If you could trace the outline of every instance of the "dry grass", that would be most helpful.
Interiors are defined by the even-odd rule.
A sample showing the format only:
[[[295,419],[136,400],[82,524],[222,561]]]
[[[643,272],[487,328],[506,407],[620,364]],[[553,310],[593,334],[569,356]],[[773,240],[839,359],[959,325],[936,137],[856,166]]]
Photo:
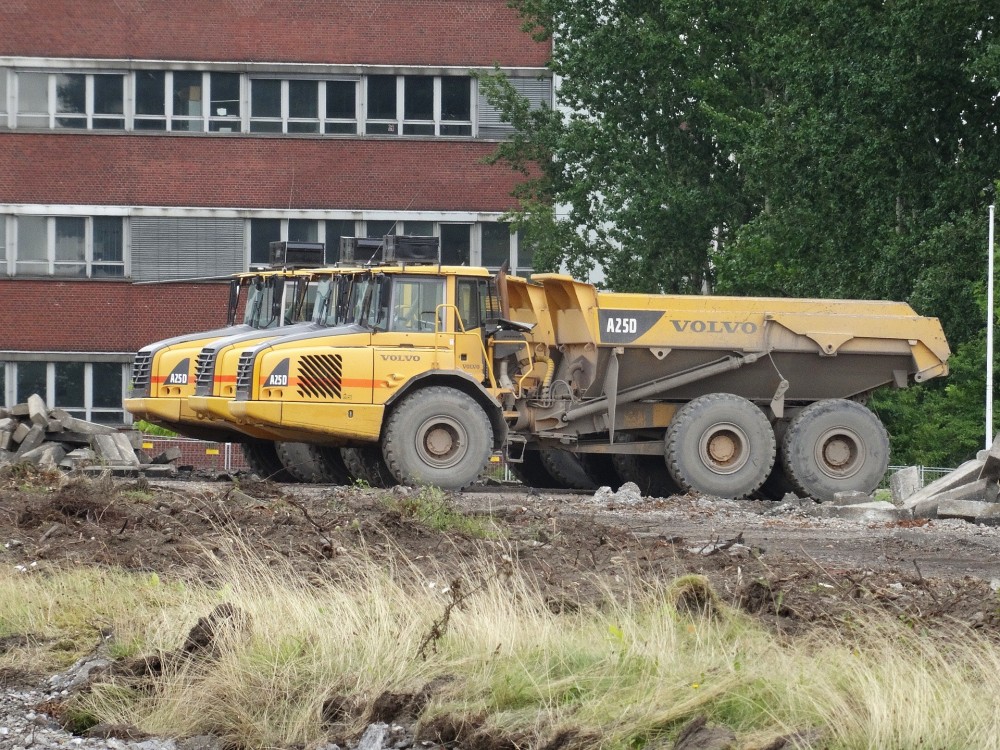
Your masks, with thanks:
[[[1000,689],[1000,651],[995,644],[957,627],[950,634],[920,634],[895,621],[857,621],[853,630],[817,632],[795,640],[779,640],[753,620],[724,605],[699,579],[682,581],[683,593],[633,580],[608,590],[605,604],[560,614],[551,612],[530,581],[503,558],[485,556],[458,580],[430,579],[405,566],[395,569],[358,559],[334,581],[304,581],[237,549],[223,571],[224,588],[163,583],[156,578],[78,571],[51,574],[0,572],[0,635],[31,632],[47,642],[93,638],[98,628],[111,628],[123,653],[176,651],[196,620],[224,601],[249,615],[249,624],[222,631],[213,656],[171,661],[153,690],[138,690],[126,681],[105,685],[80,698],[78,708],[108,722],[134,724],[149,732],[176,735],[216,732],[250,747],[313,743],[330,730],[320,722],[322,704],[331,696],[345,696],[365,706],[384,691],[416,693],[433,680],[438,687],[420,717],[425,721],[440,715],[484,717],[487,728],[542,739],[568,727],[596,733],[602,748],[635,748],[672,735],[689,719],[702,713],[736,731],[745,747],[762,746],[780,736],[805,732],[797,747],[850,748],[972,748],[1000,746],[1000,720],[988,702]],[[346,734],[362,730],[365,717],[355,714],[337,729]],[[0,666],[29,654],[22,648],[0,656]],[[33,655],[52,650],[43,643]]]

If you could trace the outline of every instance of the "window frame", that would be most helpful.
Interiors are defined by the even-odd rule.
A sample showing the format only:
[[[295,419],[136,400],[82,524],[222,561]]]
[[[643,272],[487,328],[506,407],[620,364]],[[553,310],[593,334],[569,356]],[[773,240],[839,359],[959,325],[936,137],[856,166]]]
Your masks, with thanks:
[[[396,74],[395,79],[395,119],[368,117],[369,82],[373,75],[364,75],[364,134],[369,135],[416,138],[473,138],[475,131],[475,120],[473,83],[474,79],[467,75]],[[444,79],[457,79],[464,78],[468,87],[469,113],[469,120],[444,119],[442,111],[442,88]],[[422,78],[430,78],[432,82],[432,119],[425,119],[407,117],[407,82]],[[468,128],[466,133],[442,133],[445,128]],[[368,125],[387,126],[385,132],[380,129],[375,133]],[[431,127],[432,132],[412,132],[417,128],[426,128]]]
[[[126,217],[114,216],[55,215],[45,214],[21,214],[13,216],[13,230],[7,234],[12,240],[9,246],[11,250],[7,254],[6,269],[9,275],[36,278],[54,277],[66,279],[88,279],[111,280],[124,279],[128,277],[126,244],[127,228],[124,223]],[[121,235],[121,261],[112,261],[94,258],[94,223],[97,218],[117,219],[122,222]],[[61,259],[57,257],[57,223],[61,220],[80,220],[84,220],[84,257],[82,261]],[[46,238],[45,259],[24,259],[19,245],[21,233],[21,222],[26,219],[40,219],[45,221],[44,233]],[[46,263],[45,273],[19,271],[22,263],[40,264]],[[58,273],[59,268],[70,268],[82,265],[84,273],[79,275]],[[95,274],[95,270],[109,268],[121,268],[121,274]]]
[[[90,71],[68,70],[42,71],[26,69],[16,71],[17,87],[16,98],[9,113],[15,128],[36,128],[62,131],[85,130],[104,130],[112,132],[129,130],[129,111],[132,107],[129,96],[129,74],[117,71]],[[21,74],[33,74],[45,76],[45,111],[22,111],[21,106]],[[95,88],[96,77],[117,78],[121,86],[121,112],[97,112]],[[83,111],[61,110],[59,99],[59,77],[83,77],[84,95]],[[23,117],[39,120],[44,117],[48,123],[44,126],[33,123],[22,124]],[[80,127],[61,123],[61,121],[75,121],[80,123]],[[115,127],[107,126],[103,121],[113,121],[117,123]],[[95,125],[95,120],[102,121],[99,125]]]
[[[38,353],[29,358],[22,355],[0,355],[0,403],[9,407],[18,402],[18,370],[21,365],[43,365],[45,370],[45,393],[40,393],[48,408],[63,408],[82,419],[108,425],[129,425],[132,421],[130,413],[125,410],[122,401],[126,397],[130,371],[128,357],[120,355],[107,355],[88,358],[82,358],[62,353]],[[62,364],[80,364],[84,365],[84,381],[83,386],[84,404],[66,406],[56,402],[56,366]],[[94,389],[95,383],[104,382],[105,378],[95,378],[93,365],[116,365],[120,375],[120,389],[121,399],[118,407],[95,406]],[[103,415],[114,415],[117,419],[109,421],[94,418]]]

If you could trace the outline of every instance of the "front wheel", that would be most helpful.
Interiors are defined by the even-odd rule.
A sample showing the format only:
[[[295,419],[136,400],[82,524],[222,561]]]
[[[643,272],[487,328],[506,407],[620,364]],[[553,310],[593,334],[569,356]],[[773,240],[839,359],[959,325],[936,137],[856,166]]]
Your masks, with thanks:
[[[431,484],[446,489],[460,489],[477,479],[492,454],[493,430],[485,411],[472,397],[460,391],[441,386],[433,386],[416,391],[405,398],[394,410],[386,423],[382,441],[383,454],[391,472],[403,484]]]
[[[829,399],[816,402],[803,409],[790,423],[782,443],[782,463],[787,477],[802,494],[826,501],[833,500],[835,493],[846,491],[872,492],[884,476],[889,462],[889,437],[880,420],[866,407],[856,402],[842,399]]]
[[[667,430],[665,442],[665,457],[670,474],[682,489],[725,498],[742,498],[756,491],[765,481],[774,463],[776,450],[774,433],[764,413],[747,399],[729,393],[712,393],[692,400],[679,409]]]

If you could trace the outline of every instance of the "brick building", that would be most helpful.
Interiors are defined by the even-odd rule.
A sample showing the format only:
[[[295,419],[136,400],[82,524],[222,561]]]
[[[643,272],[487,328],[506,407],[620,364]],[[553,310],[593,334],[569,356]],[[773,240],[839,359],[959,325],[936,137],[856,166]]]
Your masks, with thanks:
[[[379,236],[388,232],[438,235],[446,262],[530,268],[531,256],[501,220],[517,178],[508,168],[482,164],[510,128],[480,95],[472,72],[499,66],[534,103],[552,103],[552,83],[544,66],[550,50],[524,33],[505,0],[306,0],[180,0],[176,2],[77,0],[0,2],[0,403],[15,404],[33,392],[88,419],[117,423],[127,418],[121,407],[132,352],[155,339],[224,324],[227,289],[221,282],[193,281],[238,272],[265,260],[270,240],[326,241],[331,262],[340,236]]]

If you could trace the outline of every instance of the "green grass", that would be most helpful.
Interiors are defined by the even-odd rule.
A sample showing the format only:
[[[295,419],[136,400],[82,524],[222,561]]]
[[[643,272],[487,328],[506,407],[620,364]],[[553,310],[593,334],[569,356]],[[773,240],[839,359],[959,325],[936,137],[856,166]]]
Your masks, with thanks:
[[[399,512],[402,517],[414,519],[436,531],[461,533],[474,538],[493,538],[499,536],[499,531],[496,525],[481,517],[468,515],[456,510],[447,494],[436,486],[423,486],[416,494],[406,495],[389,494],[384,501],[389,508]]]
[[[124,681],[104,684],[74,699],[73,711],[82,720],[133,724],[148,732],[178,735],[212,732],[250,748],[317,744],[325,735],[319,718],[324,701],[335,694],[367,703],[384,691],[416,692],[433,680],[439,685],[421,716],[482,717],[490,731],[516,733],[536,746],[567,728],[597,737],[586,746],[611,750],[661,746],[688,720],[701,714],[736,731],[742,748],[760,747],[794,731],[815,732],[796,746],[835,750],[1000,747],[1000,718],[988,703],[1000,688],[1000,648],[964,627],[933,635],[912,629],[887,616],[878,620],[855,613],[852,627],[781,638],[753,619],[732,608],[697,575],[663,586],[627,576],[607,586],[602,603],[555,615],[532,582],[499,552],[486,552],[455,575],[422,575],[408,566],[363,559],[350,561],[337,574],[307,581],[236,546],[218,556],[231,561],[214,572],[215,585],[166,582],[155,576],[78,570],[19,573],[0,569],[0,635],[33,633],[33,642],[0,655],[0,666],[67,664],[97,644],[99,629],[112,630],[116,657],[177,650],[194,622],[225,601],[240,611],[243,624],[222,630],[214,657],[172,661],[152,691]],[[348,734],[363,729],[363,716],[353,716],[339,729]]]

